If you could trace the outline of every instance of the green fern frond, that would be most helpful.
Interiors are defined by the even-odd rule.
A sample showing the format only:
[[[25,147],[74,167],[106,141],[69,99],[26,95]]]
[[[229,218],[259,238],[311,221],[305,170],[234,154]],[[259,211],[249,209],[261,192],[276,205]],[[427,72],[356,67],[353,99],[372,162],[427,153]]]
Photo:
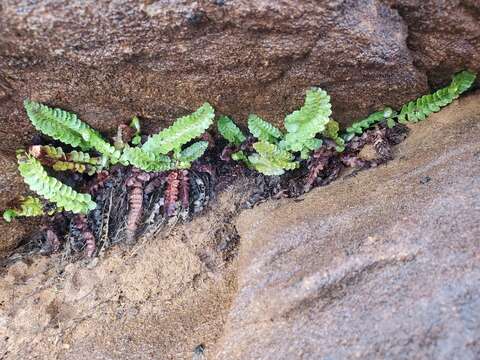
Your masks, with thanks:
[[[284,174],[285,172],[283,168],[278,166],[273,163],[267,158],[263,157],[256,153],[254,153],[247,158],[249,162],[254,169],[263,174],[269,176],[276,176]]]
[[[28,116],[35,128],[42,133],[71,146],[78,147],[84,151],[94,149],[106,156],[114,163],[118,160],[120,154],[114,147],[104,140],[100,134],[78,118],[75,114],[68,112],[58,108],[52,108],[34,101],[25,100],[24,105]]]
[[[387,107],[371,114],[366,118],[355,122],[349,127],[345,130],[347,134],[347,141],[352,138],[356,134],[362,134],[365,130],[369,128],[375,124],[385,119],[391,118],[391,117],[395,116],[393,109]]]
[[[179,150],[181,146],[200,136],[209,128],[213,121],[214,117],[214,109],[210,104],[205,103],[192,114],[177,119],[171,126],[157,134],[150,137],[142,147],[145,152],[164,154],[165,155],[174,150]]]
[[[218,131],[230,144],[239,145],[245,141],[246,139],[245,135],[242,132],[237,126],[230,118],[226,116],[222,116],[218,121],[217,125]]]
[[[288,131],[280,146],[288,150],[295,151],[303,151],[306,147],[306,142],[310,141],[318,134],[324,131],[325,127],[329,120],[331,113],[330,97],[327,92],[319,88],[313,88],[307,91],[305,102],[303,106],[298,110],[286,116],[285,121],[285,127]]]
[[[49,176],[39,161],[29,155],[23,154],[18,154],[18,160],[20,173],[31,190],[48,200],[56,204],[58,208],[62,208],[75,213],[87,213],[96,208],[96,203],[92,201],[91,196],[87,194],[78,193],[70,187]]]
[[[19,207],[5,210],[3,214],[4,221],[10,222],[14,218],[21,216],[25,217],[29,217],[40,216],[44,214],[43,206],[40,199],[32,196],[27,197],[22,199]]]
[[[261,141],[254,144],[253,146],[257,153],[251,154],[248,158],[252,166],[258,171],[266,175],[280,175],[284,173],[284,170],[293,170],[299,166],[298,162],[294,162],[294,156],[288,151],[280,149],[277,145],[265,141]]]
[[[208,147],[208,141],[199,141],[194,143],[181,151],[177,157],[178,162],[176,167],[182,169],[190,168],[192,163],[203,155]]]
[[[43,164],[51,167],[57,171],[72,171],[80,173],[87,173],[88,175],[92,175],[103,168],[102,163],[102,158],[98,157],[92,157],[87,153],[77,151],[73,151],[68,153],[64,153],[63,149],[59,147],[35,145],[28,148],[28,153],[36,158]]]
[[[248,127],[253,136],[261,140],[274,143],[283,137],[282,132],[276,127],[262,119],[258,116],[254,114],[250,114],[248,120]]]
[[[130,164],[136,167],[145,171],[152,172],[167,171],[173,169],[173,163],[171,159],[166,155],[156,154],[149,152],[143,150],[143,148],[126,146],[123,151],[120,161],[125,164]]]
[[[26,100],[25,99],[24,104],[28,117],[36,129],[42,133],[71,146],[80,148],[83,150],[88,150],[91,148],[86,139],[82,136],[82,132],[86,129],[87,125],[79,120],[76,115],[57,108],[52,108],[34,101]]]
[[[410,122],[414,123],[423,120],[432,113],[437,112],[443,107],[449,104],[472,86],[475,80],[476,75],[468,71],[462,71],[454,76],[450,85],[437,91],[432,94],[425,95],[404,105],[401,110],[398,116],[398,122],[402,123],[406,123]]]

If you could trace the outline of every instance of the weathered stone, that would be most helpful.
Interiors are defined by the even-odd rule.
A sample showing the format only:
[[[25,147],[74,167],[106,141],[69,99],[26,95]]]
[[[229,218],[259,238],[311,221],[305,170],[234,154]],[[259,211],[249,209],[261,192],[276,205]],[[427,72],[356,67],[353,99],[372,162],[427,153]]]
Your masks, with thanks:
[[[478,3],[453,1],[441,3],[403,0],[384,2],[372,0],[315,2],[311,1],[146,1],[142,4],[136,1],[93,2],[52,0],[39,2],[9,0],[1,2],[0,87],[8,98],[2,105],[0,116],[3,133],[20,135],[23,142],[31,131],[21,110],[21,100],[28,97],[73,110],[97,127],[106,130],[136,114],[146,118],[150,130],[171,121],[173,116],[186,113],[208,100],[220,111],[244,121],[248,113],[256,112],[272,121],[280,122],[285,114],[299,105],[307,88],[313,85],[323,86],[331,93],[337,119],[346,122],[386,104],[397,106],[427,91],[427,77],[437,84],[446,82],[454,72],[467,66],[478,70],[480,21]],[[17,146],[16,138],[2,142],[2,148]]]
[[[111,132],[115,126],[139,114],[146,131],[153,131],[171,122],[174,117],[191,112],[205,101],[211,102],[219,112],[231,115],[238,121],[244,121],[249,113],[254,112],[273,122],[281,123],[285,114],[299,107],[309,86],[321,86],[331,93],[335,118],[345,124],[385,105],[397,107],[427,91],[429,82],[435,86],[447,83],[453,73],[466,67],[480,71],[480,7],[476,1],[366,0],[320,1],[227,0],[223,1],[149,0],[82,1],[48,0],[43,1],[3,0],[0,8],[0,151],[7,151],[14,161],[14,150],[28,144],[34,132],[22,108],[22,100],[29,98],[71,110],[98,129]],[[8,194],[12,198],[19,194],[15,191]],[[0,210],[6,205],[0,200]]]
[[[423,123],[414,126],[410,137],[396,149],[396,159],[385,166],[338,181],[325,188],[317,188],[302,201],[271,202],[243,213],[238,222],[241,245],[239,263],[239,287],[216,358],[221,359],[452,359],[478,359],[480,352],[480,167],[480,93],[455,104]]]

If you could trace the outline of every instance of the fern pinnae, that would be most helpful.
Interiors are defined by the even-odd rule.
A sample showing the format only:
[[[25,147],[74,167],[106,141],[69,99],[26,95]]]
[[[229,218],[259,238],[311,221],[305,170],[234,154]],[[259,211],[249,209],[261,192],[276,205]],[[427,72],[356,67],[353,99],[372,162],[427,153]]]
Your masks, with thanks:
[[[148,152],[139,147],[131,147],[127,145],[123,150],[122,156],[119,161],[122,163],[132,165],[142,170],[149,172],[154,172],[167,171],[172,169],[173,165],[172,161],[169,157],[165,155]]]
[[[283,136],[282,132],[278,128],[271,124],[267,122],[255,114],[251,114],[248,118],[248,127],[253,136],[254,136],[260,140],[270,142],[275,142],[282,138]]]
[[[315,138],[316,135],[324,131],[326,125],[332,112],[331,110],[330,97],[327,92],[319,88],[313,88],[307,91],[304,104],[301,108],[286,116],[285,121],[285,126],[287,133],[280,145],[287,150],[296,151],[301,151],[305,149],[305,142]]]
[[[438,111],[443,107],[449,104],[472,86],[476,78],[475,74],[468,71],[463,71],[453,76],[452,82],[447,87],[440,89],[432,94],[424,95],[417,99],[409,102],[403,106],[398,117],[398,122],[405,124],[409,122],[413,123],[424,120],[431,114]]]
[[[20,203],[18,207],[8,209],[4,211],[3,215],[4,221],[11,222],[13,218],[20,217],[29,217],[40,216],[44,214],[43,205],[40,199],[36,197],[30,196],[25,197],[27,198],[22,198]]]
[[[229,143],[235,145],[239,145],[245,141],[246,137],[234,122],[227,116],[223,116],[219,118],[217,124],[217,128],[220,135],[224,137]]]
[[[458,96],[465,92],[466,91],[472,86],[475,81],[476,77],[475,73],[471,72],[467,70],[464,70],[454,75],[450,87],[451,90],[455,92]]]
[[[25,182],[31,190],[48,200],[56,204],[58,208],[62,208],[75,213],[87,213],[96,208],[96,203],[92,201],[91,196],[87,194],[78,193],[70,187],[62,183],[56,179],[49,176],[38,160],[29,155],[23,154],[18,155],[19,170]]]
[[[207,149],[209,144],[207,141],[198,141],[187,147],[180,152],[177,156],[178,163],[176,167],[181,169],[185,169],[190,168],[192,163],[203,155]]]
[[[163,130],[159,133],[150,137],[141,148],[146,152],[163,154],[165,155],[172,151],[180,149],[182,145],[186,144],[193,139],[202,135],[210,126],[213,122],[214,116],[214,108],[208,103],[204,103],[201,107],[191,114],[178,119],[169,127]]]

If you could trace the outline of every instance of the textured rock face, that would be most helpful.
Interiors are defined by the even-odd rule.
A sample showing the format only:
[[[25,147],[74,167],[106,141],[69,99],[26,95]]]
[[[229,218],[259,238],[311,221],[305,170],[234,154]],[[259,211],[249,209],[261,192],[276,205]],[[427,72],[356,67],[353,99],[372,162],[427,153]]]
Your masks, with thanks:
[[[385,166],[313,191],[301,202],[269,203],[242,214],[237,225],[241,238],[239,287],[217,355],[219,359],[478,359],[480,352],[480,218],[480,109],[477,95],[454,105],[413,129],[411,137],[397,148],[397,159]]]
[[[335,118],[345,123],[385,105],[397,106],[427,91],[429,84],[438,85],[447,82],[453,73],[466,67],[480,71],[480,7],[476,1],[455,1],[361,0],[341,1],[205,0],[201,1],[161,0],[70,1],[60,0],[29,1],[25,0],[2,0],[0,5],[0,157],[13,164],[15,149],[28,144],[34,131],[22,110],[22,100],[29,98],[74,111],[82,118],[103,131],[111,131],[117,124],[126,122],[134,115],[141,116],[147,132],[169,123],[175,117],[192,111],[204,101],[210,101],[219,112],[233,115],[237,121],[244,121],[249,112],[256,112],[270,121],[281,122],[284,115],[300,105],[306,89],[313,85],[327,89],[332,96]],[[6,206],[1,196],[0,208]],[[8,195],[15,198],[17,190]]]
[[[299,105],[306,89],[313,85],[323,86],[332,94],[336,118],[346,122],[386,104],[397,106],[428,90],[427,78],[437,84],[446,82],[453,73],[465,67],[480,69],[480,7],[475,1],[357,1],[244,1],[234,0],[194,1],[155,0],[77,1],[48,0],[39,2],[6,0],[0,5],[0,90],[2,134],[18,135],[2,142],[1,148],[9,150],[17,144],[18,136],[25,143],[32,132],[21,109],[21,100],[28,97],[73,110],[104,131],[138,113],[148,121],[151,129],[172,120],[172,116],[187,113],[208,99],[221,112],[231,114],[241,121],[251,112],[257,112],[272,121],[281,121],[284,115]]]

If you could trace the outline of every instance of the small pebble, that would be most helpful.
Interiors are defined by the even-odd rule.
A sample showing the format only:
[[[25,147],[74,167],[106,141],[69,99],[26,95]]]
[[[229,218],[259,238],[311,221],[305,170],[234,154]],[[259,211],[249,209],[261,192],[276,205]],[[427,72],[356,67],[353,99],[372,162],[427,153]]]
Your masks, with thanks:
[[[426,176],[420,179],[420,184],[425,184],[431,181],[431,178],[428,176]]]

